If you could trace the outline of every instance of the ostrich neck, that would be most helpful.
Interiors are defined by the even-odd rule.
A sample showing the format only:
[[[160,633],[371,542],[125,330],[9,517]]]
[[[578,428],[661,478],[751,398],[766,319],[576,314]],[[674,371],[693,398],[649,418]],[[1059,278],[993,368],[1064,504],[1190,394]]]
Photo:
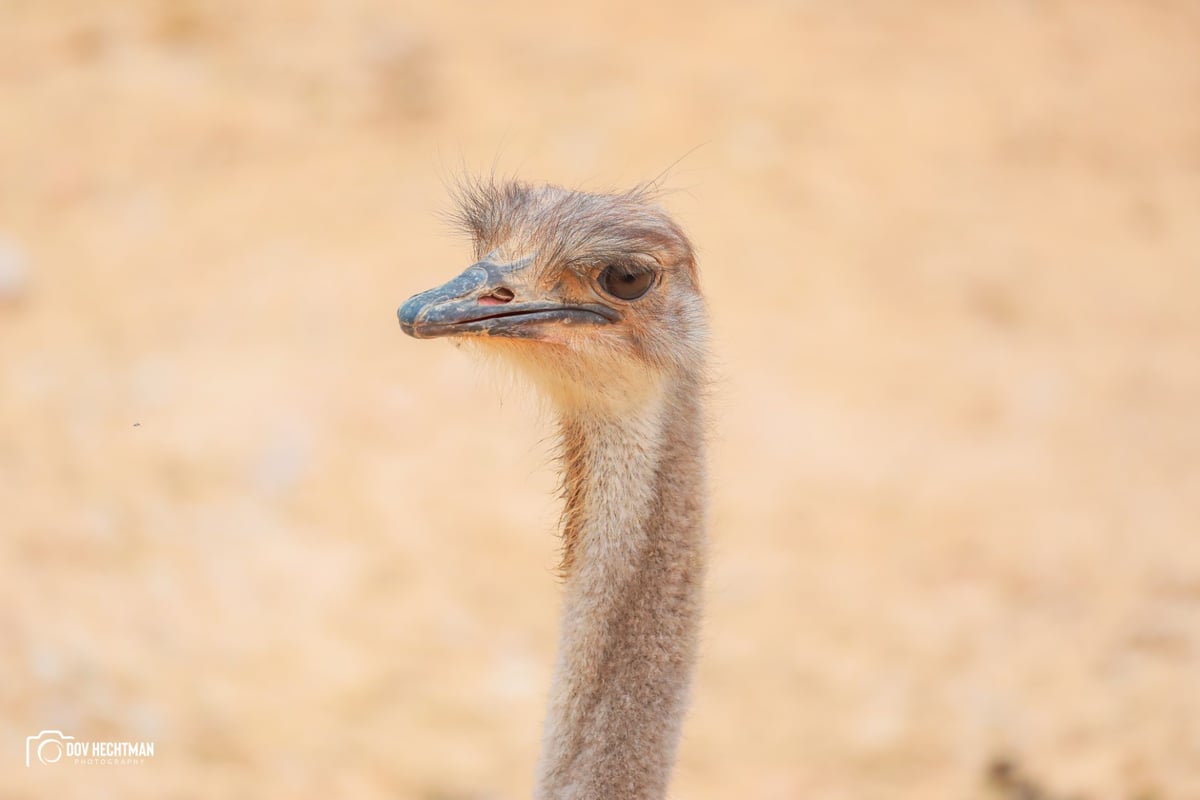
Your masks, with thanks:
[[[698,381],[684,378],[663,389],[653,401],[611,414],[565,413],[562,419],[566,505],[564,516],[564,569],[567,574],[558,653],[535,793],[537,800],[639,800],[664,797],[679,736],[696,649],[704,559],[703,429]]]

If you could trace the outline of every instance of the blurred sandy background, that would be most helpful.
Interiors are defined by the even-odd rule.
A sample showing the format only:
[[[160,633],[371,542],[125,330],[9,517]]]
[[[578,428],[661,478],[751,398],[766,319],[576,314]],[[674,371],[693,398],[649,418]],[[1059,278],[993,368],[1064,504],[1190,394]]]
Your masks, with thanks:
[[[470,249],[446,230],[444,177],[463,167],[592,188],[629,185],[675,165],[666,202],[696,238],[716,329],[713,561],[705,648],[673,798],[977,798],[989,760],[1006,753],[1056,797],[1182,800],[1200,798],[1200,15],[1195,2],[641,3],[458,5],[322,0],[255,2],[0,0],[0,798],[523,798],[529,791],[553,649],[558,595],[548,424],[453,347],[403,338],[393,315],[399,302],[466,267]],[[52,727],[82,739],[155,739],[158,756],[139,767],[23,767],[24,737]]]

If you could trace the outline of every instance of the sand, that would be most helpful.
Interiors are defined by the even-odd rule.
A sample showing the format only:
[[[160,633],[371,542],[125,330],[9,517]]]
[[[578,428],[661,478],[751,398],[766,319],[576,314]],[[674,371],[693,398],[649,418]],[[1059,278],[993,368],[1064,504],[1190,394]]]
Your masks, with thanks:
[[[558,598],[550,422],[526,398],[449,344],[411,341],[396,326],[395,306],[467,266],[470,248],[445,225],[446,180],[464,168],[601,190],[666,174],[664,202],[695,237],[714,326],[712,561],[704,652],[671,797],[853,800],[984,797],[991,760],[1009,756],[1054,798],[1189,800],[1200,796],[1200,15],[1192,2],[875,2],[492,4],[8,0],[0,13],[0,758],[0,798],[518,798],[528,796],[553,652]],[[24,739],[51,728],[82,741],[153,740],[156,754],[138,765],[23,765]]]

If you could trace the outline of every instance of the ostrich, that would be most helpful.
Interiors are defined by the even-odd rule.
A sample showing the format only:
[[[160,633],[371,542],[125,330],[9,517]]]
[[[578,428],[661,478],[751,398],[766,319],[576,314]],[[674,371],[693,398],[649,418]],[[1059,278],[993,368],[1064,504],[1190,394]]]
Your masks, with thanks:
[[[475,263],[444,285],[413,296],[397,311],[403,331],[416,338],[454,337],[469,340],[511,362],[527,375],[556,411],[561,435],[563,604],[558,650],[534,792],[539,800],[640,800],[664,797],[677,746],[697,647],[706,517],[703,408],[706,317],[692,248],[682,229],[654,204],[647,188],[616,194],[585,193],[556,187],[479,181],[460,188],[456,220],[474,240]]]

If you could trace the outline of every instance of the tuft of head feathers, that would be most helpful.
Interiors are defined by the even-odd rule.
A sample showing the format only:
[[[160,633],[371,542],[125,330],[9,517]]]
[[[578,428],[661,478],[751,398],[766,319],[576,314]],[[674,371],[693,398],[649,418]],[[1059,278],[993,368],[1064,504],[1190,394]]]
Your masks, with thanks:
[[[499,255],[511,257],[533,256],[541,268],[559,267],[585,271],[593,266],[649,257],[662,266],[682,266],[693,284],[697,281],[693,246],[684,232],[655,202],[661,193],[656,183],[645,183],[623,192],[604,193],[570,190],[554,185],[535,185],[513,180],[499,180],[489,177],[460,177],[450,189],[455,206],[449,220],[473,242],[477,259],[499,251]]]

